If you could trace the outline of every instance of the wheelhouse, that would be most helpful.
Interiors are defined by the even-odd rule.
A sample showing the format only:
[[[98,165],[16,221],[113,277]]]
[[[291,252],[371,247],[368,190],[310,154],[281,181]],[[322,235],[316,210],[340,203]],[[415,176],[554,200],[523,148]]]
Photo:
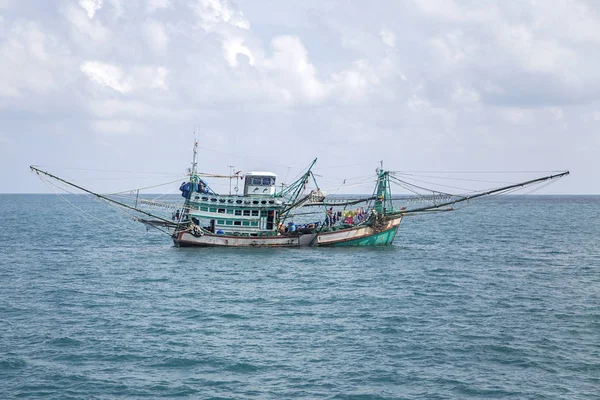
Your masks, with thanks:
[[[276,176],[274,173],[259,171],[255,172],[249,172],[245,175],[244,190],[244,196],[271,196],[275,195]]]

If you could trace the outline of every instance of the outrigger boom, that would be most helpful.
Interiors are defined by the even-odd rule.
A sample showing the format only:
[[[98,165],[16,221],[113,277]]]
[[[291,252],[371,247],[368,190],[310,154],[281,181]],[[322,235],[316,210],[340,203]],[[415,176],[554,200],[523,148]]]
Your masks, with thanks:
[[[92,191],[71,182],[67,181],[48,172],[40,169],[33,165],[29,168],[38,174],[40,173],[45,175],[51,178],[76,188],[85,192],[93,195],[103,200],[116,204],[120,206],[160,220],[171,225],[178,225],[174,223],[174,222],[156,215],[147,212],[138,208],[130,206],[124,203],[120,202],[98,193]]]

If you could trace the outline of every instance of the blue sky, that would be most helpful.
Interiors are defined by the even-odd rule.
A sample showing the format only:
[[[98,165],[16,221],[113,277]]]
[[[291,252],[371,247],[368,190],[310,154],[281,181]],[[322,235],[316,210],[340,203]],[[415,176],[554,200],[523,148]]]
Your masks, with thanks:
[[[195,131],[201,146],[199,169],[211,173],[227,173],[231,164],[238,170],[270,170],[282,177],[291,177],[318,156],[317,172],[332,181],[371,174],[383,159],[387,169],[417,171],[530,171],[571,170],[571,175],[544,190],[548,193],[599,194],[600,106],[600,4],[593,1],[461,1],[445,0],[361,1],[171,0],[80,0],[36,1],[0,0],[0,193],[43,192],[49,191],[27,168],[32,163],[85,183],[87,170],[144,172],[150,177],[184,175],[190,160]],[[112,191],[115,181],[89,180],[95,190]],[[118,187],[142,185],[149,180],[119,180]]]

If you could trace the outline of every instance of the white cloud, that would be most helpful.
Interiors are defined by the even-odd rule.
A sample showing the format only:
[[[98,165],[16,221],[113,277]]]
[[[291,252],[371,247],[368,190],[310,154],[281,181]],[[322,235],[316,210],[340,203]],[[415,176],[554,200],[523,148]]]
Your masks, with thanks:
[[[92,61],[86,61],[81,66],[81,71],[88,76],[90,80],[100,85],[108,87],[116,91],[124,94],[130,92],[132,89],[132,85],[129,79],[125,78],[125,75],[119,67],[113,65]]]
[[[123,5],[122,0],[109,0],[109,1],[113,7],[114,18],[117,19],[121,18],[125,15],[125,10]]]
[[[273,144],[283,133],[306,136],[289,157],[317,156],[322,143],[328,140],[327,161],[333,163],[348,156],[344,143],[359,143],[363,157],[394,159],[399,147],[422,149],[417,153],[403,152],[402,164],[427,163],[442,167],[464,158],[457,154],[481,154],[479,167],[496,157],[489,144],[518,155],[517,143],[525,139],[540,146],[537,155],[549,150],[568,132],[575,132],[580,147],[592,148],[598,141],[600,90],[599,56],[596,51],[600,37],[599,7],[590,1],[571,0],[512,2],[497,1],[415,0],[411,2],[384,2],[380,8],[352,1],[340,9],[336,4],[317,1],[290,3],[263,0],[237,1],[243,8],[243,14],[233,0],[146,0],[64,1],[59,9],[46,8],[38,10],[33,23],[31,9],[22,2],[0,2],[0,113],[9,114],[2,124],[10,125],[13,109],[27,116],[25,123],[52,124],[51,118],[61,122],[61,132],[81,132],[81,126],[90,126],[90,134],[148,134],[155,141],[167,136],[175,142],[200,118],[205,132],[213,133],[215,145],[236,143],[242,132],[252,132],[254,143]],[[522,166],[533,157],[530,152],[523,152]],[[104,136],[100,140],[119,142],[121,137]],[[374,146],[375,139],[391,144],[384,148]],[[563,157],[565,153],[555,152],[546,158]],[[179,160],[169,159],[170,166]]]
[[[327,89],[323,83],[317,78],[317,71],[314,65],[308,60],[308,52],[298,37],[292,36],[276,36],[271,42],[272,52],[272,56],[264,60],[264,67],[275,74],[275,76],[283,90],[282,92],[290,99],[296,98],[300,100],[311,102],[319,101],[326,95]]]
[[[93,19],[96,12],[97,11],[102,8],[103,2],[103,0],[78,0],[79,5],[85,10],[89,18],[89,19]]]
[[[220,24],[224,24],[245,30],[250,30],[250,24],[241,11],[237,10],[226,0],[195,0],[192,6],[197,16],[198,16],[201,27],[207,31],[213,31],[218,30]]]
[[[255,64],[255,60],[253,55],[251,51],[248,47],[243,44],[244,39],[240,37],[231,37],[223,39],[223,46],[224,56],[226,60],[231,67],[237,67],[238,63],[237,59],[238,55],[243,55],[248,57],[248,62],[251,66]]]
[[[341,94],[343,101],[349,101],[364,100],[373,89],[381,84],[381,79],[378,72],[370,64],[367,60],[358,60],[353,62],[352,67],[337,73],[332,74],[332,78],[336,85],[337,92]]]
[[[147,12],[151,13],[157,10],[170,8],[172,5],[170,0],[149,0],[146,7]]]
[[[8,97],[15,98],[24,96],[30,91],[39,94],[57,90],[60,84],[59,80],[64,79],[62,85],[69,80],[64,78],[68,73],[68,65],[69,59],[68,54],[55,37],[44,32],[37,23],[18,20],[5,26],[0,37],[0,76],[0,97]]]
[[[386,28],[382,28],[379,34],[381,39],[383,43],[390,47],[395,47],[396,43],[396,37],[394,33],[390,30]]]
[[[452,99],[454,103],[466,106],[478,106],[480,102],[480,97],[479,93],[475,90],[471,88],[467,87],[461,83],[456,83],[454,90],[452,94]]]
[[[168,74],[168,70],[163,67],[134,67],[129,69],[128,73],[125,73],[121,67],[115,65],[94,61],[87,61],[82,63],[80,69],[91,81],[101,86],[107,87],[122,94],[126,94],[134,91],[146,89],[156,89],[167,90],[166,78]]]
[[[146,39],[148,43],[153,50],[158,53],[164,53],[167,49],[169,41],[169,37],[166,31],[164,23],[159,21],[150,19],[145,23],[143,28]]]
[[[110,30],[103,25],[99,20],[93,20],[89,17],[89,13],[87,14],[80,8],[68,5],[64,11],[64,15],[70,23],[72,28],[75,32],[95,41],[100,42],[106,41],[110,38],[111,34]]]
[[[132,134],[139,133],[143,132],[144,128],[140,122],[129,120],[119,120],[111,119],[109,120],[95,120],[91,121],[91,127],[97,132],[105,134]]]

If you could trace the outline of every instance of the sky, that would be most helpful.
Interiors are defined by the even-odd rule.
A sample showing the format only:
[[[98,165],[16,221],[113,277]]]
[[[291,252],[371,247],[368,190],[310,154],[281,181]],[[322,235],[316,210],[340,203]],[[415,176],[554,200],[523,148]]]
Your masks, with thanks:
[[[600,195],[600,3],[592,0],[465,0],[295,1],[277,0],[0,0],[0,193],[44,193],[50,191],[28,168],[33,164],[104,192],[186,174],[195,138],[200,142],[199,171],[221,174],[234,170],[268,170],[288,181],[317,157],[316,173],[332,185],[347,178],[373,175],[382,160],[386,169],[404,171],[571,171],[571,175],[544,189],[543,193]],[[123,172],[146,174],[143,180],[132,177],[115,180]],[[114,179],[93,178],[101,170]]]

